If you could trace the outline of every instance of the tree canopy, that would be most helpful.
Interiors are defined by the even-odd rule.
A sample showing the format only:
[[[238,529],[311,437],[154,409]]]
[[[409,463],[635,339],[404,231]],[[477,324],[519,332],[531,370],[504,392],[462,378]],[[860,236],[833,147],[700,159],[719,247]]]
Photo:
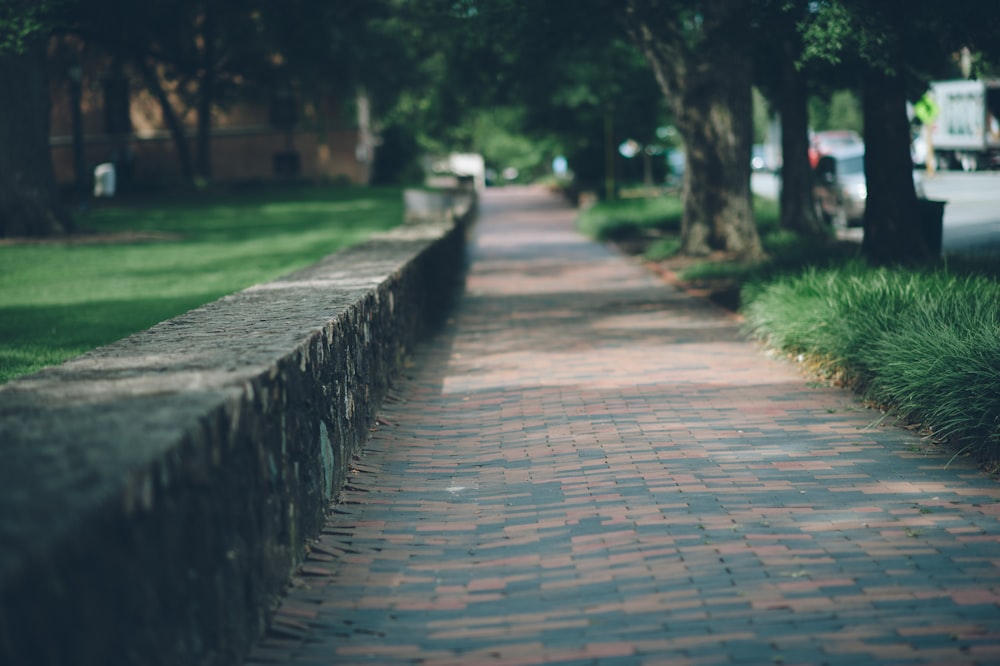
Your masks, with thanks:
[[[196,110],[199,137],[192,155],[183,140],[176,140],[178,157],[190,175],[211,176],[209,141],[213,109],[225,105],[238,87],[252,81],[273,87],[277,81],[302,91],[364,87],[374,104],[385,141],[400,148],[398,155],[414,155],[419,147],[482,151],[491,159],[530,170],[557,152],[566,155],[582,186],[611,194],[616,173],[614,150],[626,137],[645,145],[664,124],[677,126],[686,154],[682,250],[693,255],[719,251],[741,258],[756,258],[763,252],[753,222],[748,163],[752,139],[751,87],[756,81],[779,108],[786,126],[784,225],[811,233],[824,233],[811,215],[809,169],[804,157],[809,123],[807,93],[824,80],[860,90],[870,178],[865,253],[877,262],[907,261],[927,255],[913,229],[919,215],[910,175],[906,102],[919,96],[928,79],[948,69],[953,53],[964,45],[995,59],[997,18],[972,3],[959,3],[945,12],[929,0],[913,0],[905,9],[858,0],[560,0],[529,4],[513,0],[287,0],[151,0],[143,4],[116,0],[5,0],[0,6],[0,83],[18,92],[19,109],[5,111],[7,127],[46,116],[44,41],[53,33],[71,34],[104,50],[116,62],[140,74],[177,138],[183,131],[177,116],[187,109]],[[10,163],[0,178],[0,233],[54,233],[71,225],[55,198],[42,121],[35,121],[32,132],[0,132],[0,151]],[[187,108],[173,109],[161,82],[169,80]]]

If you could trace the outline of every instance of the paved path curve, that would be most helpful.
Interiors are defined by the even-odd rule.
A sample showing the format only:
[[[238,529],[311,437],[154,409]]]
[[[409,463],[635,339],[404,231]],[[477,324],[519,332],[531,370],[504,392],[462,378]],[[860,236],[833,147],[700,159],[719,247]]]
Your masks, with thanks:
[[[505,189],[485,194],[465,293],[445,331],[417,351],[407,377],[399,382],[350,484],[267,636],[256,648],[248,664],[923,664],[1000,663],[1000,487],[962,459],[953,462],[909,432],[885,425],[838,390],[812,386],[789,364],[767,356],[741,336],[735,318],[678,291],[605,247],[585,241],[572,230],[573,211],[540,189]]]

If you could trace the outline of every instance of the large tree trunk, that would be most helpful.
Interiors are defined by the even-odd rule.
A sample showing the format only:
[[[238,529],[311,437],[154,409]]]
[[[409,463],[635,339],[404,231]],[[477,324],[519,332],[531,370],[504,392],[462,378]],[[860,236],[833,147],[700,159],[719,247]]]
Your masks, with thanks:
[[[777,98],[781,118],[782,152],[780,205],[780,227],[803,235],[816,236],[827,236],[830,231],[815,210],[813,191],[814,179],[808,156],[809,141],[808,130],[808,98],[805,78],[795,65],[799,50],[791,37],[786,37],[783,46],[785,56],[781,65],[780,89]]]
[[[757,259],[763,254],[753,215],[750,185],[750,164],[752,137],[752,62],[748,27],[750,17],[748,0],[703,0],[700,4],[700,25],[683,27],[674,7],[669,3],[630,1],[619,15],[630,37],[646,57],[672,110],[685,145],[686,157],[681,253],[698,256],[721,250],[742,259]]]
[[[864,135],[866,147],[865,166],[868,194],[864,219],[863,253],[870,262],[876,264],[914,263],[928,259],[930,254],[917,218],[917,202],[912,173],[912,165],[904,83],[900,74],[888,74],[873,66],[865,72],[863,101]]]
[[[687,165],[685,173],[681,252],[694,256],[705,255],[715,250],[729,252],[745,258],[756,258],[762,254],[753,214],[750,184],[750,164],[752,135],[751,90],[748,78],[744,79],[740,72],[732,72],[730,77],[712,77],[711,66],[694,69],[686,82],[681,100],[682,108],[676,109],[680,130],[685,142]]]
[[[0,104],[0,237],[25,236],[48,236],[72,231],[72,220],[58,202],[49,144],[50,102],[46,72],[45,39],[36,39],[27,45],[24,54],[0,53],[0,89],[4,90],[4,102]]]

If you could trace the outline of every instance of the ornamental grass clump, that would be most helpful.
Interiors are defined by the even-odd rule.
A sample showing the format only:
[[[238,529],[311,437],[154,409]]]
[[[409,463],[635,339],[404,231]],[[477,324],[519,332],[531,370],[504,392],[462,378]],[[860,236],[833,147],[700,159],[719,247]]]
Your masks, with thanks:
[[[743,308],[749,330],[775,348],[791,354],[808,356],[815,363],[826,369],[842,367],[849,362],[844,350],[850,350],[850,339],[855,325],[846,315],[842,298],[843,282],[850,275],[850,271],[825,271],[809,268],[797,276],[785,276],[752,291],[754,295]]]
[[[981,457],[1000,459],[1000,283],[984,278],[942,278],[938,276],[927,279],[940,281],[937,298],[922,299],[903,317],[895,328],[880,338],[871,348],[871,363],[879,369],[871,389],[906,417],[926,424],[937,437],[951,441]]]
[[[985,458],[1000,459],[1000,284],[995,278],[980,276],[960,277],[943,272],[871,269],[857,263],[830,270],[811,270],[758,287],[743,309],[749,331],[778,350],[807,358],[823,370],[841,376],[871,400],[891,408],[909,420],[920,423],[941,439],[946,439]]]

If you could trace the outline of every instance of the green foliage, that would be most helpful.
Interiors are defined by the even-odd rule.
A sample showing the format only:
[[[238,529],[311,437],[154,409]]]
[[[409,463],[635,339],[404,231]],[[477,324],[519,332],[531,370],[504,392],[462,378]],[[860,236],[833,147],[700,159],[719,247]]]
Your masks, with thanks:
[[[601,201],[579,213],[577,217],[577,229],[586,236],[599,240],[621,240],[639,236],[650,238],[665,236],[662,243],[656,243],[655,248],[650,248],[651,257],[661,258],[672,255],[671,247],[680,233],[683,213],[683,202],[677,193],[668,193],[655,196],[624,197],[613,201]],[[779,209],[776,201],[762,197],[754,197],[755,217],[758,229],[763,234],[766,241],[777,233]],[[707,262],[694,270],[704,270],[706,275],[715,270],[729,271],[730,267]]]
[[[759,144],[766,142],[771,120],[771,112],[769,103],[759,89],[753,88],[753,109],[754,143]]]
[[[488,167],[498,170],[508,167],[515,167],[521,174],[521,180],[531,180],[546,173],[551,158],[559,152],[559,145],[553,137],[544,135],[533,135],[526,121],[526,108],[517,106],[505,106],[480,110],[464,119],[462,123],[452,129],[449,144],[428,141],[429,146],[440,152],[446,152],[449,148],[482,154]]]
[[[508,167],[516,168],[524,177],[531,173],[540,173],[545,169],[549,156],[553,154],[544,141],[533,141],[527,136],[517,132],[516,128],[493,123],[493,118],[484,114],[475,122],[474,143],[488,164],[501,168]]]
[[[827,98],[815,96],[810,99],[810,107],[809,116],[811,120],[811,128],[816,131],[833,130],[855,130],[859,135],[863,133],[863,117],[860,99],[852,90],[836,90]]]
[[[410,128],[397,124],[386,126],[380,133],[381,143],[375,155],[372,177],[372,183],[378,185],[401,185],[420,184],[424,178],[419,160],[421,151],[416,138]]]
[[[611,121],[614,146],[629,137],[644,144],[653,140],[657,126],[664,125],[664,101],[651,71],[637,51],[625,42],[605,3],[557,0],[541,3],[525,3],[512,0],[460,3],[449,0],[430,0],[417,4],[407,2],[422,45],[419,57],[420,86],[411,87],[393,113],[392,120],[414,128],[422,146],[430,152],[469,151],[483,153],[492,167],[516,166],[520,171],[541,172],[555,155],[563,154],[583,187],[597,190],[605,175],[607,121]]]
[[[658,239],[652,242],[643,253],[643,258],[648,261],[659,261],[674,256],[679,252],[681,245],[679,238],[672,237]]]
[[[857,31],[856,18],[845,4],[840,2],[820,2],[816,4],[809,21],[803,21],[800,27],[804,37],[803,61],[814,60],[831,64],[839,64],[846,53],[856,47]]]
[[[612,201],[602,201],[581,212],[577,219],[577,228],[585,235],[600,240],[610,240],[619,239],[638,234],[649,233],[654,234],[679,233],[683,208],[683,204],[678,197],[670,195],[648,198],[625,198]]]
[[[302,267],[338,249],[362,241],[374,232],[398,225],[403,217],[401,192],[398,188],[344,189],[296,188],[280,190],[260,190],[232,195],[205,194],[179,198],[175,196],[154,201],[117,202],[87,214],[80,222],[96,234],[109,235],[106,242],[75,242],[0,246],[0,381],[55,363],[182,313],[204,303]]]
[[[775,231],[779,229],[780,207],[778,201],[770,198],[754,195],[753,202],[754,214],[758,229],[761,234],[767,234]]]
[[[880,3],[867,0],[797,0],[798,4],[808,9],[807,17],[798,23],[804,45],[802,61],[854,68],[861,65],[890,74],[904,74],[924,81],[938,77],[950,67],[953,55],[964,47],[995,60],[1000,53],[996,38],[1000,23],[998,12],[985,11],[982,4],[973,2],[951,3],[944,12],[939,0],[909,0],[904,9],[892,3]],[[922,85],[913,90],[917,97],[922,91]]]
[[[804,236],[788,231],[775,229],[767,232],[770,226],[768,219],[758,214],[757,222],[762,234],[762,241],[767,257],[758,262],[706,261],[695,264],[681,273],[681,278],[689,280],[712,280],[725,279],[738,281],[741,285],[742,299],[749,299],[761,289],[766,288],[772,281],[781,277],[800,273],[806,267],[822,267],[842,265],[858,257],[859,247],[853,243],[836,243],[827,238]]]
[[[961,276],[942,270],[931,272],[873,269],[855,261],[838,268],[814,269],[777,280],[759,289],[744,307],[748,329],[774,347],[787,353],[805,355],[832,373],[842,374],[852,383],[862,388],[870,399],[896,409],[902,416],[920,422],[939,436],[993,459],[1000,458],[1000,368],[1000,281],[986,276]]]
[[[52,14],[61,6],[69,3],[65,0],[0,0],[0,53],[22,53],[28,41],[37,36],[49,32],[52,27]]]

